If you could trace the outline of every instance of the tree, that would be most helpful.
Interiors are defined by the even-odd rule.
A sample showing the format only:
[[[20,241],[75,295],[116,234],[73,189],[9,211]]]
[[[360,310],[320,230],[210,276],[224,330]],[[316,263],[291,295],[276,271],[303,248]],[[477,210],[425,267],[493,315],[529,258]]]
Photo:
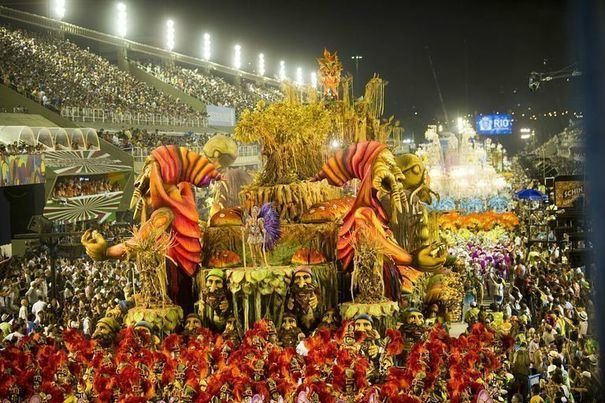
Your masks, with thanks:
[[[259,102],[254,110],[245,110],[235,130],[235,138],[239,141],[248,143],[259,142],[261,146],[261,153],[265,161],[264,167],[257,179],[257,185],[267,186],[292,183],[301,180],[307,179],[320,170],[323,159],[323,152],[326,146],[327,139],[333,127],[330,113],[322,102],[303,104],[295,100],[290,99],[282,102],[272,104],[267,106],[263,101]]]

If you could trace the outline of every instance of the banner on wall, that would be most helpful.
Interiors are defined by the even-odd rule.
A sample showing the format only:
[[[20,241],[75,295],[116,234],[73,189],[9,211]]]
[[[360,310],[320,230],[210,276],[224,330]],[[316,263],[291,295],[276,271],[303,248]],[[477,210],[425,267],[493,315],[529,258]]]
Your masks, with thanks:
[[[206,105],[206,111],[208,115],[208,125],[213,126],[225,126],[230,127],[235,126],[235,112],[234,108],[227,107],[214,105]]]
[[[585,193],[584,184],[584,177],[577,175],[572,175],[568,176],[559,176],[555,178],[554,183],[555,205],[559,208],[567,208],[572,207],[578,198],[583,197]]]
[[[26,154],[22,155],[0,155],[0,187],[5,186],[13,186],[37,184],[43,184],[45,171],[44,161],[41,154]]]

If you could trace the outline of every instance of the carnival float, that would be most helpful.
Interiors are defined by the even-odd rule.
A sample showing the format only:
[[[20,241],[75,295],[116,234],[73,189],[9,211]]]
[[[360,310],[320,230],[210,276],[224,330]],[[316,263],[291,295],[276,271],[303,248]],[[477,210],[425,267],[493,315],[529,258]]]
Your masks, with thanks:
[[[511,207],[511,194],[510,185],[508,179],[510,168],[510,164],[506,155],[506,151],[501,144],[494,143],[490,137],[481,142],[477,137],[476,132],[467,120],[463,118],[459,118],[455,127],[451,131],[435,125],[429,127],[425,133],[426,143],[420,145],[416,153],[426,165],[430,175],[433,189],[442,197],[429,207],[437,212],[459,211],[465,213],[479,213],[488,211],[505,212]]]
[[[136,183],[132,206],[141,224],[129,241],[108,247],[100,233],[86,233],[82,241],[92,259],[136,259],[144,286],[126,317],[126,325],[141,320],[153,321],[162,332],[170,332],[181,315],[180,307],[189,313],[195,308],[209,326],[222,330],[231,317],[244,332],[256,321],[267,317],[279,326],[286,312],[296,313],[296,321],[307,332],[313,330],[324,312],[337,309],[345,320],[361,314],[373,316],[383,330],[393,326],[400,296],[413,291],[414,284],[421,274],[440,270],[446,258],[446,249],[430,234],[426,204],[432,201],[427,172],[420,159],[412,155],[394,156],[385,143],[394,125],[392,119],[383,119],[385,81],[376,76],[371,79],[361,99],[351,99],[351,77],[341,77],[342,66],[337,56],[326,51],[319,61],[323,92],[286,88],[286,100],[269,105],[260,102],[255,109],[244,112],[236,128],[235,140],[260,144],[264,163],[254,182],[240,190],[241,206],[213,210],[207,223],[200,223],[191,188],[207,186],[221,178],[219,170],[235,160],[237,148],[232,140],[224,136],[215,137],[206,144],[202,155],[174,146],[164,146],[153,151]],[[193,285],[200,293],[188,296]]]
[[[493,372],[499,365],[496,355],[504,352],[510,343],[482,327],[474,327],[467,336],[455,340],[448,335],[445,321],[461,319],[462,279],[438,226],[457,229],[470,227],[432,209],[441,202],[429,179],[436,167],[430,152],[395,155],[385,143],[398,122],[383,117],[385,81],[376,75],[367,83],[363,97],[355,100],[351,91],[352,77],[344,76],[337,54],[325,51],[319,62],[321,91],[285,86],[285,100],[244,112],[235,130],[235,141],[260,144],[264,165],[251,184],[227,192],[239,192],[239,205],[225,207],[217,194],[208,220],[201,223],[193,190],[224,179],[223,170],[237,158],[237,146],[230,137],[218,136],[208,141],[201,154],[177,146],[162,146],[153,151],[135,185],[132,207],[138,223],[130,240],[110,246],[100,232],[88,231],[81,237],[87,253],[93,260],[118,259],[135,260],[141,285],[131,300],[121,302],[98,323],[93,341],[72,333],[66,336],[70,359],[90,363],[104,358],[99,346],[122,328],[118,350],[125,361],[107,360],[105,379],[95,372],[93,386],[83,380],[80,395],[107,401],[116,395],[147,400],[154,396],[169,396],[181,401],[414,401],[467,401],[487,391]],[[163,354],[159,361],[140,354],[152,346]],[[125,368],[132,372],[131,386],[111,377],[125,374]],[[172,334],[184,320],[184,335]]]

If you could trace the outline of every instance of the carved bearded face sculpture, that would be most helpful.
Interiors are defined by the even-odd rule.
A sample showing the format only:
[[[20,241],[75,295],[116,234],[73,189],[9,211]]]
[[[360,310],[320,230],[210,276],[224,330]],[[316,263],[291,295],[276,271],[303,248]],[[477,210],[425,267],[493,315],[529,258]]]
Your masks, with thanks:
[[[222,336],[225,340],[232,341],[236,347],[239,345],[240,339],[239,334],[236,327],[236,319],[232,316],[226,320],[225,328],[223,332]]]
[[[338,326],[338,319],[336,311],[333,309],[328,309],[323,315],[321,319],[321,321],[318,327],[324,327],[330,329],[336,329]]]
[[[297,288],[302,289],[308,288],[309,286],[313,285],[313,282],[311,274],[306,271],[300,271],[294,274],[294,284]]]
[[[116,321],[112,318],[102,318],[97,324],[94,332],[92,337],[103,347],[109,347],[114,341],[116,332],[118,325]]]
[[[355,328],[354,328],[356,332],[360,332],[368,335],[372,335],[373,333],[373,325],[370,320],[364,318],[360,318],[356,320],[355,321]]]
[[[224,286],[224,281],[221,277],[213,275],[208,275],[206,279],[205,285],[207,290],[205,296],[206,301],[209,306],[214,310],[218,310],[221,302],[227,299],[227,292]]]
[[[292,295],[294,299],[294,309],[298,312],[307,312],[310,307],[310,302],[315,293],[317,287],[311,274],[311,273],[305,270],[300,270],[294,273],[293,282],[291,288]]]
[[[419,326],[423,326],[424,322],[424,317],[422,313],[417,311],[413,311],[409,313],[409,314],[406,321],[406,324],[410,325]]]
[[[403,326],[401,330],[405,337],[407,347],[410,347],[414,343],[419,341],[425,333],[425,328],[424,315],[420,311],[413,309],[409,309],[406,313]]]
[[[297,323],[296,319],[294,315],[287,315],[283,317],[283,321],[278,333],[280,341],[284,347],[294,347],[297,345],[299,336],[302,332]]]
[[[184,328],[186,336],[187,335],[192,335],[196,333],[197,329],[199,329],[202,327],[202,323],[200,317],[196,315],[191,314],[193,315],[188,315],[185,321]]]

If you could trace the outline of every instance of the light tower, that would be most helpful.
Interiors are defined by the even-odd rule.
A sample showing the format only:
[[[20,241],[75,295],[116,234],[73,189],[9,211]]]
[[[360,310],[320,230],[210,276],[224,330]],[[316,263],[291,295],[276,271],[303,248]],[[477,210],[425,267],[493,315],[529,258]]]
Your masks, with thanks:
[[[265,74],[265,60],[263,52],[258,55],[258,68],[257,66],[258,73],[260,76],[264,76]]]
[[[170,51],[174,50],[175,42],[175,34],[174,21],[170,19],[166,21],[166,49]]]
[[[285,81],[287,77],[286,76],[286,70],[285,61],[283,60],[281,60],[279,66],[279,80],[281,81]]]
[[[116,19],[116,28],[117,34],[121,39],[125,38],[127,31],[127,10],[126,5],[122,2],[118,2],[116,5],[117,14]]]
[[[203,36],[203,45],[202,54],[203,60],[209,61],[211,57],[211,38],[209,33],[204,33]]]
[[[315,89],[317,89],[318,82],[317,78],[317,74],[314,70],[312,73],[311,71],[311,86]]]
[[[51,17],[58,20],[62,20],[65,16],[65,5],[66,1],[64,0],[51,0],[51,4],[50,2],[51,8]]]
[[[241,68],[241,46],[238,44],[237,43],[234,47],[233,67],[238,70],[242,69]]]

